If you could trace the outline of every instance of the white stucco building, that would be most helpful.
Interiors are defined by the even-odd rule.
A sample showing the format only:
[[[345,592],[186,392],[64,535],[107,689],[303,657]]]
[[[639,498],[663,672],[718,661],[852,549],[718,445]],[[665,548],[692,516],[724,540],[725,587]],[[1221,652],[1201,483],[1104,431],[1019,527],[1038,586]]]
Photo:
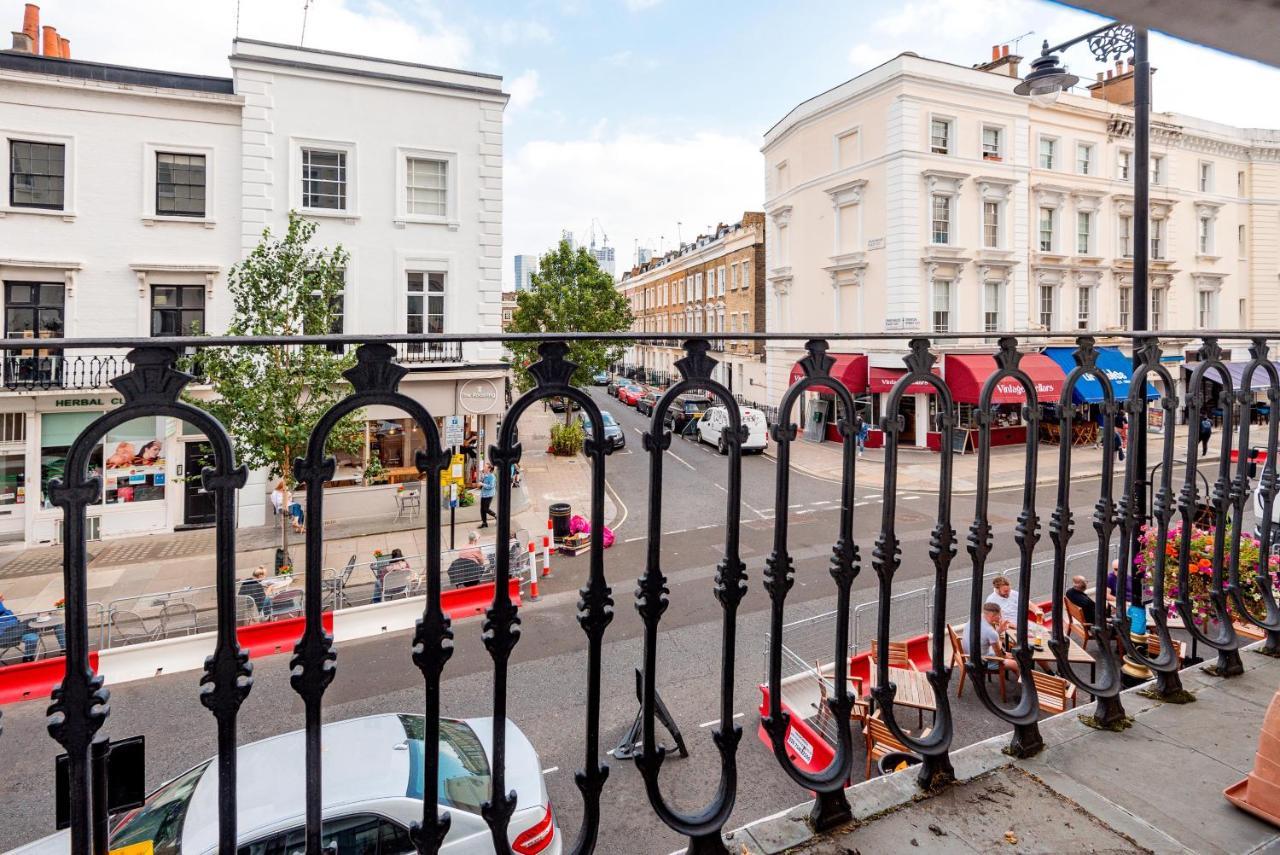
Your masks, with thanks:
[[[1071,338],[1046,334],[1129,329],[1132,301],[1133,148],[1130,68],[1109,69],[1085,94],[1065,94],[1051,107],[1014,94],[1018,59],[997,50],[992,61],[971,69],[906,53],[795,107],[765,135],[769,331],[903,332],[902,342],[859,347],[836,366],[860,381],[868,412],[879,418],[880,396],[901,373],[906,338],[914,332],[1044,331],[1044,346],[1070,344]],[[1152,329],[1275,328],[1280,318],[1280,132],[1230,128],[1187,116],[1157,113],[1153,116],[1151,310]],[[781,395],[802,352],[798,343],[768,348],[768,380],[773,401]],[[906,441],[925,446],[934,397],[923,390],[908,399]],[[1170,359],[1183,360],[1180,341],[1166,344]],[[975,347],[943,344],[941,352],[960,354]]]
[[[343,246],[350,254],[341,326],[348,333],[424,332],[477,333],[500,331],[502,89],[499,77],[243,40],[233,43],[230,77],[204,77],[35,55],[15,37],[16,50],[0,52],[0,136],[5,174],[0,210],[0,278],[7,337],[122,337],[224,329],[231,315],[226,273],[258,240],[264,227],[281,230],[292,207],[318,222],[317,243]],[[58,538],[61,512],[44,502],[41,485],[62,466],[67,446],[85,424],[120,401],[104,381],[120,372],[122,352],[58,354],[35,348],[6,358],[0,402],[0,540],[50,541]],[[200,455],[202,437],[176,421],[156,419],[132,424],[104,443],[104,501],[91,511],[91,535],[104,537],[160,531],[210,522],[209,502],[184,475]],[[491,436],[504,399],[505,371],[494,346],[401,346],[400,360],[412,370],[402,387],[436,414],[465,416],[468,428]],[[355,486],[372,457],[391,473],[409,468],[422,436],[398,413],[369,412],[365,454],[341,464],[333,508],[394,501],[367,495],[395,488]],[[267,518],[265,474],[257,472],[241,495],[240,525],[262,524]],[[126,465],[124,443],[138,453]]]

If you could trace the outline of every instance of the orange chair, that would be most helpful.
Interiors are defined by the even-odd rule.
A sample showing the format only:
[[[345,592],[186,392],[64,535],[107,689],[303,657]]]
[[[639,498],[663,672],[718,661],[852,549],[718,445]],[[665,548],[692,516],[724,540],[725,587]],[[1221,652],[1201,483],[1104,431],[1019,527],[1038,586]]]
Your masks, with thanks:
[[[950,641],[952,654],[949,666],[960,673],[957,694],[957,699],[962,696],[964,684],[967,675],[967,671],[964,665],[966,658],[961,640],[958,634],[951,625],[947,623],[946,627]],[[993,674],[998,674],[1000,697],[1003,703],[1006,698],[1006,684],[1004,671],[1001,669],[994,672],[990,671],[986,674],[988,681]]]
[[[1149,657],[1154,658],[1160,655],[1161,649],[1160,637],[1154,632],[1148,632],[1147,637],[1147,651]],[[1186,654],[1186,643],[1176,639],[1171,639],[1174,646],[1178,669],[1180,669]]]
[[[889,642],[888,649],[888,666],[914,670],[918,670],[910,656],[907,642]],[[879,663],[877,642],[871,641],[871,661]]]
[[[1040,711],[1052,715],[1064,712],[1068,709],[1068,700],[1071,707],[1075,707],[1076,697],[1076,687],[1063,678],[1036,670],[1032,670],[1030,674],[1036,689]]]
[[[872,765],[882,757],[893,752],[908,752],[907,747],[900,743],[877,714],[873,714],[864,721],[864,736],[866,748],[866,762],[865,777],[870,778]]]

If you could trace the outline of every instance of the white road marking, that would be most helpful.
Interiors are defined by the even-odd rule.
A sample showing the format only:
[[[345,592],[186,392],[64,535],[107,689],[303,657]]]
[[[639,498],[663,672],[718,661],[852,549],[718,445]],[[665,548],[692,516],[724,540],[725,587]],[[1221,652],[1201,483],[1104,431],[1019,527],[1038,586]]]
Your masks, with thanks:
[[[834,502],[829,500],[822,501],[817,501],[810,504],[816,506],[824,506],[834,504]]]
[[[625,539],[622,543],[629,543],[644,540],[646,536],[642,535],[643,536],[638,536]]]
[[[813,513],[815,509],[804,509],[796,511],[796,515],[802,515],[809,514]]]
[[[709,524],[705,525],[697,526],[697,530],[704,530],[718,527],[714,524]]]
[[[677,534],[686,533],[689,529],[682,529],[680,530],[674,530],[662,533],[665,535],[673,535]]]
[[[718,488],[722,490],[723,492],[728,493],[728,489],[723,486],[717,483],[713,482],[713,485]]]
[[[798,509],[803,507],[803,505],[799,504],[792,504],[787,507],[790,509]]]
[[[767,515],[766,512],[762,511],[743,501],[742,504],[749,510],[757,515],[761,519],[766,519]]]
[[[696,473],[698,470],[674,452],[669,450],[668,450],[667,454],[691,471]]]
[[[900,497],[903,501],[915,500],[921,498],[919,495],[907,495]]]
[[[697,725],[701,728],[705,728],[710,726],[715,725],[720,723],[720,719],[716,719]],[[740,712],[733,715],[732,719],[737,719],[743,717],[744,713]]]
[[[542,774],[547,775],[555,772],[559,770],[559,766],[555,766],[548,769],[543,770]]]

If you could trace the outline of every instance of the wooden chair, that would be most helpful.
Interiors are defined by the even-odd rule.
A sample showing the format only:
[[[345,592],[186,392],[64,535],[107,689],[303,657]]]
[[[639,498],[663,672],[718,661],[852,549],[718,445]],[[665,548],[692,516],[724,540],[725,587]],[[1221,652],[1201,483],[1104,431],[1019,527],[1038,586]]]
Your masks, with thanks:
[[[960,673],[957,692],[957,699],[962,696],[963,688],[967,673],[965,666],[966,655],[959,635],[951,625],[947,623],[946,627],[950,641],[952,654],[949,666]],[[986,677],[989,681],[993,674],[998,675],[1000,696],[1002,703],[1006,698],[1006,683],[1003,670],[987,671]]]
[[[1153,631],[1147,633],[1147,648],[1148,656],[1153,658],[1161,654],[1161,643],[1158,635]],[[1171,639],[1174,647],[1178,669],[1180,669],[1186,654],[1186,643],[1177,639]]]
[[[1064,596],[1063,604],[1068,616],[1067,633],[1075,635],[1079,640],[1082,648],[1086,648],[1089,641],[1095,639],[1093,626],[1085,621],[1082,609],[1077,605]]]
[[[1052,715],[1064,712],[1068,709],[1068,700],[1071,707],[1075,707],[1076,697],[1076,687],[1065,679],[1033,669],[1029,672],[1036,689],[1040,711]]]
[[[889,642],[888,649],[888,666],[914,670],[918,670],[909,655],[907,642]],[[879,662],[877,642],[871,641],[871,658],[873,662]]]
[[[898,740],[879,716],[878,712],[867,717],[864,722],[864,737],[867,759],[865,777],[870,778],[872,765],[882,757],[893,752],[913,753]],[[927,737],[930,731],[925,729],[921,734],[921,738]]]

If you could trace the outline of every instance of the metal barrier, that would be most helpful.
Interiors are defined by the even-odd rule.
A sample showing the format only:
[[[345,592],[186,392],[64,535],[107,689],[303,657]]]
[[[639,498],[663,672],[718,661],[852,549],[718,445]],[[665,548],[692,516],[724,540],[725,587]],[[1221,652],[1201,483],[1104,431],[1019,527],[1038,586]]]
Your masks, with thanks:
[[[65,612],[60,607],[45,610],[14,613],[15,623],[0,632],[0,666],[31,659],[38,660],[62,656],[66,649],[65,626]],[[106,610],[101,602],[89,602],[87,606],[89,621],[89,650],[98,650],[106,646]]]
[[[891,638],[901,638],[927,633],[929,625],[928,616],[934,590],[930,588],[919,588],[891,596],[889,634]],[[853,628],[850,647],[850,653],[859,652],[863,646],[870,647],[870,642],[874,640],[879,617],[880,603],[878,599],[859,604],[853,611]]]

